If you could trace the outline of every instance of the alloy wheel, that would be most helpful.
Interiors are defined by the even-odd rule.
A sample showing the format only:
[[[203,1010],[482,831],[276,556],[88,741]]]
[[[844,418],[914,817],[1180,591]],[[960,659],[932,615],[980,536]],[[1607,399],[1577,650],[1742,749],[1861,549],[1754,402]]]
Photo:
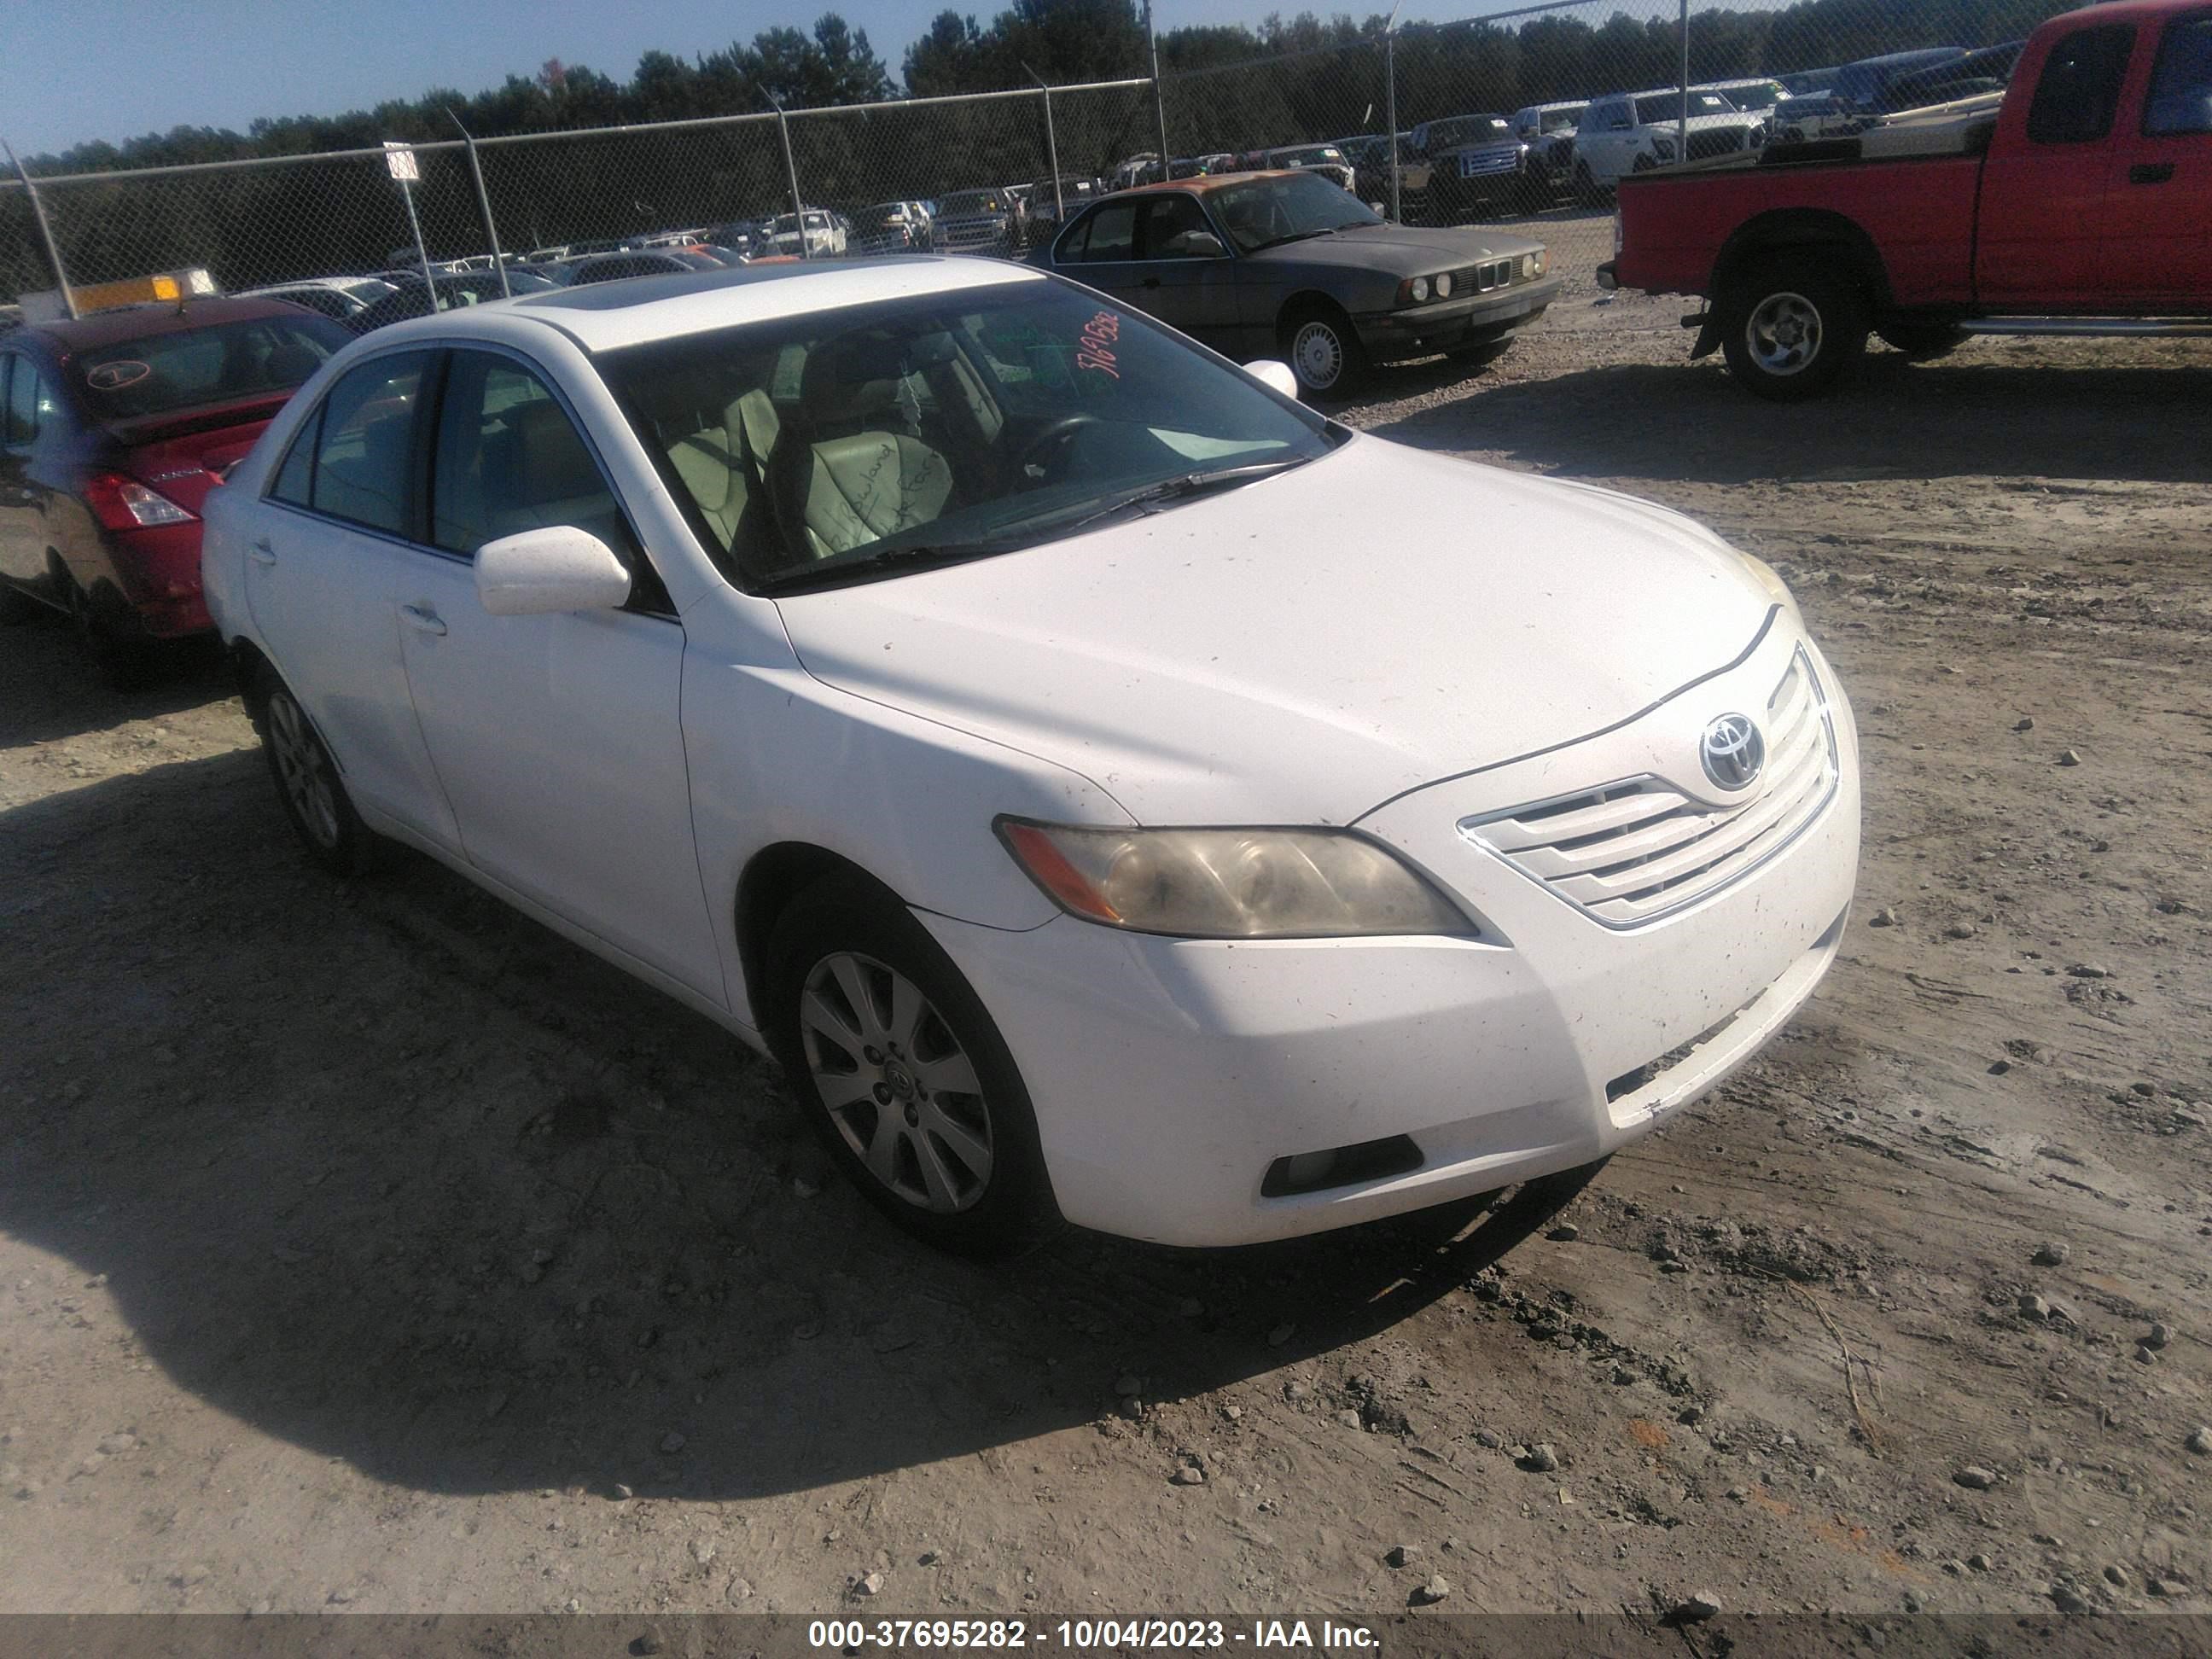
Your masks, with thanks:
[[[934,1213],[959,1213],[981,1201],[991,1179],[994,1159],[992,1117],[974,1063],[952,1028],[912,981],[872,957],[838,951],[820,959],[807,975],[799,1001],[799,1022],[806,1066],[819,1099],[838,1134],[879,1184],[908,1204]]]
[[[1344,371],[1345,348],[1336,329],[1328,322],[1314,319],[1299,327],[1293,340],[1292,360],[1300,379],[1315,391],[1326,391],[1334,386]]]
[[[1801,373],[1819,356],[1823,339],[1823,323],[1820,309],[1801,294],[1785,291],[1770,294],[1754,308],[1746,324],[1746,343],[1754,362],[1763,372],[1781,379]]]
[[[280,690],[270,697],[268,709],[270,744],[282,787],[295,817],[317,845],[326,850],[336,849],[342,834],[327,755],[290,693]]]

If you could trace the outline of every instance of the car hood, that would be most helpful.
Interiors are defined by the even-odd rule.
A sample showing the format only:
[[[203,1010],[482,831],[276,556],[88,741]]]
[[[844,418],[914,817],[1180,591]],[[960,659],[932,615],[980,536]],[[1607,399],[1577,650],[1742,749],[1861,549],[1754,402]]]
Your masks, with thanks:
[[[1388,223],[1365,226],[1267,248],[1249,257],[1263,262],[1345,267],[1410,276],[1436,269],[1439,264],[1465,264],[1506,254],[1535,251],[1542,244],[1524,236],[1480,228],[1428,228]]]
[[[806,671],[834,687],[1055,762],[1090,778],[1142,823],[1345,823],[1406,789],[1567,743],[1619,723],[1738,659],[1760,633],[1771,602],[1742,564],[1710,532],[1662,509],[1607,492],[1484,468],[1369,438],[1353,438],[1334,454],[1282,476],[1019,553],[778,601],[792,643]]]

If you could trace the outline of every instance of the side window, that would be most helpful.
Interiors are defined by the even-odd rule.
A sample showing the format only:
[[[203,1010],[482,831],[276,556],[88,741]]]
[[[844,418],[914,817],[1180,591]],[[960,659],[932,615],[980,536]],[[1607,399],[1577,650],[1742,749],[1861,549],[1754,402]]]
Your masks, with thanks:
[[[323,411],[319,407],[300,428],[270,489],[270,498],[301,507],[311,507],[313,468]]]
[[[33,444],[52,410],[52,397],[35,366],[26,357],[13,356],[0,361],[0,377],[6,380],[4,444],[9,448],[27,448]]]
[[[1181,193],[1152,198],[1145,204],[1143,228],[1143,257],[1149,259],[1217,257],[1222,247],[1195,198]]]
[[[1135,205],[1125,204],[1103,207],[1094,216],[1082,258],[1085,263],[1133,259],[1136,210]]]
[[[448,551],[471,556],[485,543],[531,529],[562,526],[584,529],[605,542],[634,568],[637,562],[633,538],[613,492],[568,414],[535,374],[511,360],[484,352],[458,351],[453,354],[441,405],[431,480],[432,542]]]
[[[308,504],[316,512],[395,535],[405,535],[414,425],[429,354],[419,352],[376,359],[347,374],[331,391],[318,417]]]
[[[1085,258],[1085,251],[1091,231],[1091,220],[1085,219],[1074,226],[1058,246],[1054,255],[1058,262],[1069,264],[1079,262]]]
[[[2050,145],[2100,142],[2111,133],[2123,80],[2136,36],[2133,25],[2113,24],[2081,29],[2055,43],[2045,61],[2029,112],[2027,134],[2031,142]]]
[[[2173,137],[2212,132],[2212,13],[2172,20],[2166,28],[2146,105],[2142,131],[2145,137]]]

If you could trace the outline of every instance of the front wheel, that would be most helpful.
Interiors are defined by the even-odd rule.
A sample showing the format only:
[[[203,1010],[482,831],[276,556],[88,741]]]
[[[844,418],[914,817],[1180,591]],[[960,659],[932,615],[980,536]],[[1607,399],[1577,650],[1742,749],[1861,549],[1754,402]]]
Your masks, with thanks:
[[[1036,1240],[1057,1220],[1025,1085],[994,1022],[954,963],[912,914],[892,898],[843,883],[822,883],[795,897],[770,931],[766,1003],[774,1040],[810,1126],[861,1194],[893,1222],[924,1242],[961,1255],[1001,1257]]]
[[[1312,398],[1341,393],[1355,382],[1364,366],[1364,354],[1355,331],[1341,312],[1315,305],[1292,315],[1281,329],[1284,355],[1292,368],[1302,392]]]
[[[1798,401],[1819,396],[1848,371],[1863,353],[1869,329],[1864,307],[1856,287],[1831,263],[1796,256],[1767,260],[1753,267],[1733,284],[1723,313],[1722,345],[1731,372],[1749,392],[1771,401]]]

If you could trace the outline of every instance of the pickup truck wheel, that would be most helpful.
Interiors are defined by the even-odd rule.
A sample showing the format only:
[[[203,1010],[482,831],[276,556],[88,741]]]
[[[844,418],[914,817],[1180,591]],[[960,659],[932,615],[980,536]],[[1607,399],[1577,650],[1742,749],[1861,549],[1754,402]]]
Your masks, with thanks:
[[[1863,352],[1869,328],[1863,303],[1852,284],[1832,265],[1801,257],[1773,259],[1755,266],[1735,283],[1723,310],[1722,345],[1731,372],[1750,392],[1772,401],[1796,401],[1816,397],[1833,385]]]
[[[1879,329],[1880,337],[1912,362],[1931,362],[1948,355],[1966,339],[1966,332],[1955,325],[1937,323],[1893,323]]]
[[[1293,369],[1302,392],[1310,398],[1340,394],[1357,380],[1365,364],[1358,335],[1341,311],[1314,301],[1291,313],[1280,329],[1284,356]]]

